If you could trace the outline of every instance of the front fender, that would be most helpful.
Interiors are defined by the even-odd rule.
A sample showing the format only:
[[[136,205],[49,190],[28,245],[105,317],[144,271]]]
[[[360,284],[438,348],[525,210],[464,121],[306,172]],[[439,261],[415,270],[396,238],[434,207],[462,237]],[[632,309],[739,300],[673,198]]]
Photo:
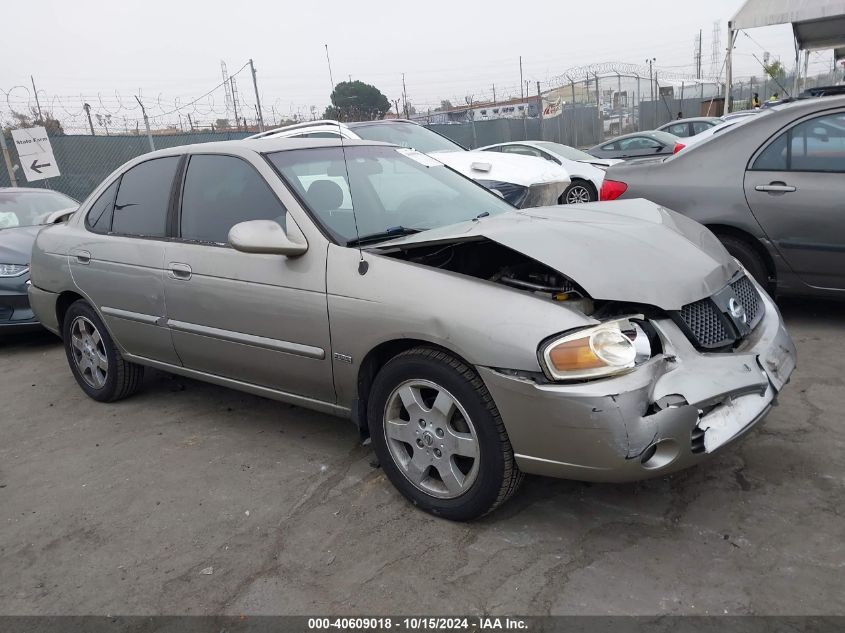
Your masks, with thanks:
[[[366,274],[359,274],[360,255],[357,250],[331,245],[328,252],[327,273],[328,306],[333,354],[341,355],[341,360],[333,360],[335,385],[339,405],[348,406],[357,395],[357,383],[360,364],[369,351],[387,341],[409,339],[427,341],[452,351],[473,365],[540,372],[536,349],[541,341],[560,332],[597,322],[574,309],[493,283],[463,275],[370,253],[362,255],[368,264]]]

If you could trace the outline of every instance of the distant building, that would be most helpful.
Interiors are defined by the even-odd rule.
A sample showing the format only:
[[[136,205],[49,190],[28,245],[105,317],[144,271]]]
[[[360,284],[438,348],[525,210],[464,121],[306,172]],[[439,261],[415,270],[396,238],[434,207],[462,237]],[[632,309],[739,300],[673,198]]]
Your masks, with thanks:
[[[470,106],[460,106],[447,110],[418,113],[412,116],[412,120],[426,124],[466,123],[473,120],[478,121],[506,118],[536,118],[538,114],[538,101],[536,96],[524,98],[519,98],[493,102],[474,103]]]

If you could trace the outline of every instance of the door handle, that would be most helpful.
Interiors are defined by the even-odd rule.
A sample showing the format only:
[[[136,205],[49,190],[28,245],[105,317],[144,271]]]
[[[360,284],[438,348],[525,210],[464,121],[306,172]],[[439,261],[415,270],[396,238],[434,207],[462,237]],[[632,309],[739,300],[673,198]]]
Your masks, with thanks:
[[[192,270],[189,265],[181,263],[169,263],[169,276],[174,279],[181,280],[189,280],[192,275]]]
[[[773,182],[766,185],[757,185],[755,188],[756,191],[772,193],[781,193],[794,192],[798,189],[794,186],[790,186],[783,182]]]
[[[91,255],[89,251],[83,250],[75,251],[74,254],[78,263],[85,265],[89,264],[91,259]]]

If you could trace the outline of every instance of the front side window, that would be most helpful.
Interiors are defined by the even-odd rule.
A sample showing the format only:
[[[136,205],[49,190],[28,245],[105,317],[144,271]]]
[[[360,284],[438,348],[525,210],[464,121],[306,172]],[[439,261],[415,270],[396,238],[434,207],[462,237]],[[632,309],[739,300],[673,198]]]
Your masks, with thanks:
[[[514,209],[501,198],[429,157],[407,149],[381,146],[352,146],[343,151],[338,147],[282,151],[269,154],[268,158],[311,211],[313,217],[339,241],[345,243],[356,239],[383,234],[389,239],[391,233],[422,231],[474,219],[483,214],[495,215]]]
[[[262,176],[246,161],[232,156],[218,155],[193,155],[190,160],[185,178],[182,197],[180,221],[180,235],[183,239],[228,244],[228,233],[232,226],[241,222],[253,220],[274,220],[284,227],[286,211]]]
[[[693,121],[692,124],[693,130],[693,134],[698,134],[709,129],[716,124],[712,122],[702,121]],[[671,128],[669,131],[672,132]]]
[[[112,232],[124,235],[155,237],[164,237],[167,233],[167,214],[173,182],[181,157],[174,156],[145,161],[126,171],[121,178],[113,211]]]
[[[800,123],[778,137],[766,147],[753,163],[752,170],[776,171],[795,171],[845,173],[845,112],[816,118]]]

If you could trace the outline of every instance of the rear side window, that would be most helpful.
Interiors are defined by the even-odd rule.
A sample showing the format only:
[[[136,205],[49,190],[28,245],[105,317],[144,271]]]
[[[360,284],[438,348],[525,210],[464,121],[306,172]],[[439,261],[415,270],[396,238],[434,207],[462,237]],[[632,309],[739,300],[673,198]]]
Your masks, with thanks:
[[[167,212],[173,182],[180,159],[179,155],[178,156],[149,160],[130,169],[121,178],[113,213],[112,232],[127,235],[162,237],[167,234]]]
[[[237,157],[218,155],[193,155],[190,160],[184,184],[181,209],[180,234],[183,239],[228,244],[228,234],[231,227],[241,222],[253,220],[274,220],[284,227],[286,211],[262,176],[247,162]]]
[[[768,146],[758,157],[754,163],[752,169],[764,171],[786,171],[788,167],[788,139],[789,133],[784,133]]]
[[[111,231],[112,216],[114,207],[115,195],[118,185],[119,179],[108,187],[92,206],[86,218],[86,224],[91,231],[104,234]]]
[[[679,137],[688,136],[688,125],[685,121],[685,123],[673,124],[664,130]]]

